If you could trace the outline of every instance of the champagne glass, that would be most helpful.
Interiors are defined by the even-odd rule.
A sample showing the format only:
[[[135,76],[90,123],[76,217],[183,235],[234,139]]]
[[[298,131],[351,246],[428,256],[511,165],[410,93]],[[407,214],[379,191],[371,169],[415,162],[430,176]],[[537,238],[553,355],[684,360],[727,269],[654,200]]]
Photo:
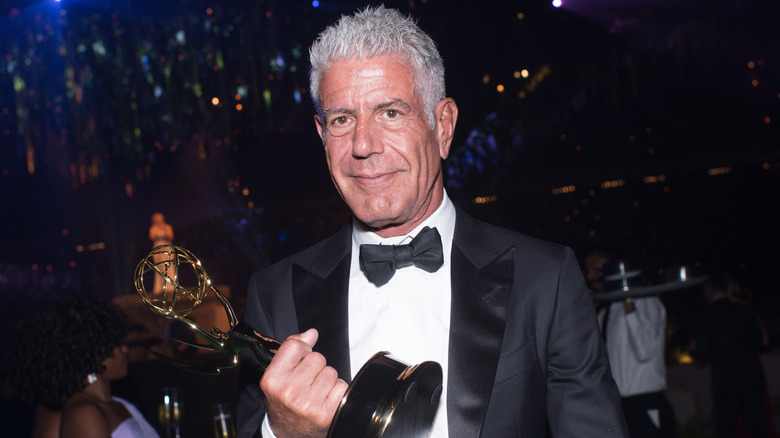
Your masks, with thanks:
[[[182,417],[182,405],[178,396],[178,388],[174,387],[164,387],[162,390],[162,400],[158,407],[158,415],[160,423],[166,431],[167,438],[180,438],[180,425]]]
[[[225,403],[221,403],[213,405],[213,421],[215,438],[235,438],[236,434],[231,412],[228,405]]]

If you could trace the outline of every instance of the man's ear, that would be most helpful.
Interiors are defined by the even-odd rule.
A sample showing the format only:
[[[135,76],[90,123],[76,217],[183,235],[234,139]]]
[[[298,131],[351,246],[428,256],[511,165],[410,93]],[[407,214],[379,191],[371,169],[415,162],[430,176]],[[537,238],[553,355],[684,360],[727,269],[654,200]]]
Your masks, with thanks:
[[[322,141],[324,142],[324,128],[323,121],[320,116],[319,114],[314,114],[314,119],[317,131]]]
[[[452,140],[454,135],[454,130],[457,122],[458,110],[456,103],[452,98],[445,98],[438,103],[435,113],[436,121],[436,133],[439,143],[439,151],[441,159],[445,159],[448,157]]]

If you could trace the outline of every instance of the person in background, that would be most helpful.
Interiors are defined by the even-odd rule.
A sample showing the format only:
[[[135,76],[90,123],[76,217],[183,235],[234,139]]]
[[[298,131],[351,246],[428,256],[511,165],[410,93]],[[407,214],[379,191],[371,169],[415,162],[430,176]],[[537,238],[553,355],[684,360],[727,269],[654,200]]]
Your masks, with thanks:
[[[604,331],[606,348],[612,371],[620,392],[622,405],[630,436],[634,438],[676,438],[676,422],[673,409],[665,393],[666,387],[665,344],[666,314],[664,306],[658,297],[651,296],[611,302],[600,314],[602,324],[606,324]]]
[[[655,296],[643,296],[602,302],[597,312],[612,372],[620,393],[622,406],[630,436],[634,438],[676,438],[676,421],[673,409],[665,393],[666,387],[665,343],[666,311],[660,299]],[[591,289],[604,289],[601,293],[611,293],[631,284],[633,286],[641,282],[641,271],[628,269],[623,261],[613,261],[603,254],[598,265],[603,267],[599,274],[586,276],[598,280],[598,285]]]
[[[172,244],[174,237],[173,229],[171,225],[166,222],[163,214],[159,212],[152,214],[151,223],[149,230],[149,239],[152,243],[153,248],[162,245],[168,245]]]
[[[739,415],[744,417],[750,438],[766,438],[768,433],[765,416],[766,408],[764,404],[764,375],[759,355],[760,351],[767,345],[767,338],[763,332],[756,312],[746,304],[729,299],[728,294],[730,279],[727,274],[717,273],[710,276],[704,285],[704,295],[708,305],[698,316],[692,346],[692,356],[710,362],[712,370],[711,383],[713,398],[713,412],[716,436],[720,438],[733,438],[736,434]]]
[[[171,245],[174,238],[173,227],[165,221],[164,214],[157,212],[151,216],[151,224],[149,230],[149,238],[152,242],[152,249],[162,245]],[[164,285],[164,278],[160,275],[155,275],[152,293],[154,295],[158,295],[162,293]],[[153,260],[155,264],[160,264],[166,260],[165,254],[161,253],[157,253],[153,255]],[[172,267],[167,273],[168,277],[174,278],[174,274]]]
[[[15,332],[9,347],[8,379],[17,397],[36,406],[33,430],[33,437],[88,438],[158,438],[158,434],[130,401],[111,396],[111,381],[122,379],[127,375],[127,347],[124,343],[127,329],[127,320],[121,309],[109,302],[96,298],[74,298],[58,302],[48,309],[26,320]]]
[[[605,265],[611,260],[611,256],[609,253],[599,250],[590,253],[586,258],[585,263],[584,276],[590,293],[593,294],[601,293],[605,292],[604,287],[604,280],[603,278]],[[598,307],[602,303],[597,301],[594,304]]]
[[[264,373],[251,355],[245,357],[238,411],[239,437],[324,437],[347,388],[347,382],[375,352],[385,350],[407,362],[437,361],[444,370],[444,389],[429,437],[544,437],[548,429],[554,437],[627,437],[619,401],[587,291],[573,251],[476,220],[452,204],[443,186],[442,161],[448,156],[459,111],[453,99],[445,97],[443,62],[433,41],[412,19],[395,10],[371,6],[324,29],[311,48],[311,93],[316,109],[315,124],[323,144],[331,177],[354,217],[332,237],[254,274],[250,281],[245,320],[259,332],[284,341]]]

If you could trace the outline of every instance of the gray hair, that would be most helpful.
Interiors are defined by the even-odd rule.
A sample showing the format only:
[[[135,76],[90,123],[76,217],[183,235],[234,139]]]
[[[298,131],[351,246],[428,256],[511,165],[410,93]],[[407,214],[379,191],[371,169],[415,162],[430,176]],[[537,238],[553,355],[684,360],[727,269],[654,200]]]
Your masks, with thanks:
[[[329,68],[332,61],[352,58],[363,59],[386,55],[397,55],[411,66],[415,76],[414,80],[416,92],[421,96],[432,130],[435,126],[435,110],[438,103],[446,97],[443,61],[434,42],[429,35],[420,29],[411,17],[405,16],[395,9],[388,9],[382,5],[374,7],[368,7],[350,16],[343,15],[338,22],[332,24],[320,33],[310,49],[310,91],[317,113],[323,117],[320,98],[320,81],[325,71]]]

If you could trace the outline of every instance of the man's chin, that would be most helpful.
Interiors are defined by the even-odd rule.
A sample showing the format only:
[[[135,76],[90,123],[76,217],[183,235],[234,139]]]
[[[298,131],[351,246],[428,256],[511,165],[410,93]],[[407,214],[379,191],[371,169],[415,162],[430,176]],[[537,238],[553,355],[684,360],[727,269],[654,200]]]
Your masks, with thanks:
[[[380,229],[399,222],[399,214],[391,209],[393,204],[387,197],[380,198],[364,199],[357,203],[347,203],[354,215],[364,224],[368,227],[374,229]]]
[[[375,232],[393,226],[395,222],[391,219],[387,218],[368,217],[364,216],[363,217],[356,215],[357,219],[368,229]]]

